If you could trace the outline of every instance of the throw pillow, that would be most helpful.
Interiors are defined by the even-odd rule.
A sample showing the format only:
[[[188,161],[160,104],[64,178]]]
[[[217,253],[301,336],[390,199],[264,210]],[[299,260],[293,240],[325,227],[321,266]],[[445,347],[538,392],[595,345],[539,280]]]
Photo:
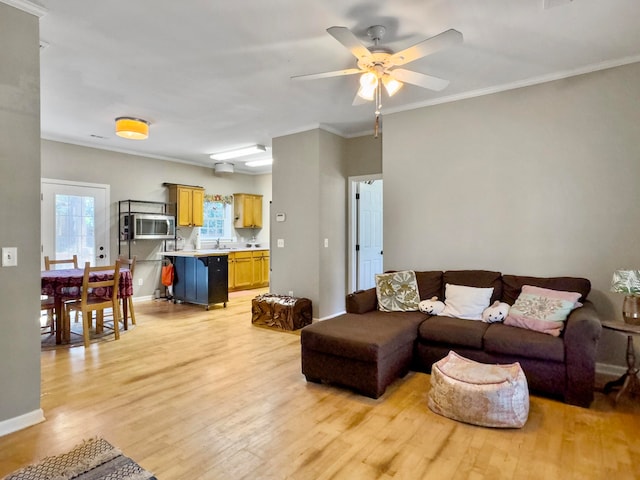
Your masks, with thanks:
[[[464,319],[475,320],[482,320],[482,312],[489,306],[491,298],[493,292],[493,288],[483,288],[446,284],[445,287],[445,308],[440,315]]]
[[[527,285],[524,285],[520,294],[511,308],[504,324],[528,329],[556,336],[560,335],[569,314],[573,309],[579,306],[580,293],[560,291]]]
[[[420,301],[416,277],[414,271],[401,271],[389,273],[381,274],[376,274],[376,291],[379,309],[382,311],[417,311]]]

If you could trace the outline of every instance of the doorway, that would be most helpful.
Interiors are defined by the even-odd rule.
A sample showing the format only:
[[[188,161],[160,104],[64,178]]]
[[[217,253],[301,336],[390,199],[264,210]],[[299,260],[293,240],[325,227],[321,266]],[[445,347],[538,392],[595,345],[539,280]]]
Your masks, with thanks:
[[[78,264],[83,266],[85,262],[90,262],[92,266],[106,265],[110,262],[109,247],[109,222],[108,207],[110,200],[110,185],[84,183],[50,179],[41,179],[41,243],[42,259],[45,255],[55,259],[71,258],[75,253],[78,257]]]
[[[383,184],[382,175],[368,175],[349,178],[349,253],[348,257],[349,265],[349,292],[375,287],[375,274],[383,272]]]

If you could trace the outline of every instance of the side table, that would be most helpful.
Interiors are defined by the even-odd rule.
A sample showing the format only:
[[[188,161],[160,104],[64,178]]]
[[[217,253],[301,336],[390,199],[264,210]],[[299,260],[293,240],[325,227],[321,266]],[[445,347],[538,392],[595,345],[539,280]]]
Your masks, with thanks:
[[[630,395],[640,394],[640,381],[637,377],[639,370],[636,366],[636,360],[633,339],[633,335],[640,335],[640,325],[633,325],[622,322],[603,321],[602,326],[607,329],[621,332],[627,334],[627,350],[626,355],[628,368],[624,375],[618,379],[607,383],[604,388],[604,394],[610,393],[613,388],[622,386],[615,398],[616,403],[625,391],[629,391]]]

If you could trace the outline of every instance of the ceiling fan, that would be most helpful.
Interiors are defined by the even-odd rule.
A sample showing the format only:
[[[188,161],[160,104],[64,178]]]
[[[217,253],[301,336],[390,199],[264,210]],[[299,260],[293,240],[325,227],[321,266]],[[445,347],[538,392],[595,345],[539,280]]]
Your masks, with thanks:
[[[380,101],[380,91],[379,84],[383,85],[389,96],[394,94],[406,83],[436,91],[440,91],[448,86],[449,81],[433,76],[420,73],[402,68],[395,68],[459,43],[463,42],[463,35],[455,29],[450,29],[396,53],[379,45],[386,31],[386,27],[379,25],[368,27],[367,33],[374,43],[373,48],[367,48],[347,27],[335,26],[328,28],[327,32],[350,51],[357,58],[357,68],[353,68],[314,74],[293,76],[291,80],[309,80],[346,75],[361,74],[359,88],[353,103],[355,105],[374,100],[375,96]]]

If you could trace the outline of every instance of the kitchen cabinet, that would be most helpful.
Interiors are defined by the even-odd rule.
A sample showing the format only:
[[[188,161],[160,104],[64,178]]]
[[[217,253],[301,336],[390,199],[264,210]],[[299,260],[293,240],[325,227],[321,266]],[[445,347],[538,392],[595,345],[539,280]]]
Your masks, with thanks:
[[[189,227],[202,226],[204,218],[204,188],[195,186],[191,186],[172,184],[165,184],[169,189],[169,201],[176,204],[176,221],[178,226],[187,226]]]
[[[173,289],[174,301],[191,303],[203,305],[208,310],[211,304],[222,303],[225,308],[228,301],[228,262],[227,255],[210,255],[208,256],[175,256],[174,261],[174,280]]]
[[[269,285],[269,250],[259,250],[257,251],[241,251],[229,253],[228,262],[228,286],[229,290],[237,290],[250,289],[264,287]]]
[[[263,250],[261,251],[254,251],[252,256],[253,264],[253,285],[256,287],[261,287],[268,286],[269,282],[269,274],[270,270],[269,263],[269,250]]]
[[[234,224],[235,228],[262,228],[262,211],[263,195],[236,193],[234,196]]]
[[[253,286],[253,266],[252,251],[244,251],[242,252],[235,252],[234,273],[234,284],[233,288],[237,290],[252,288]]]

